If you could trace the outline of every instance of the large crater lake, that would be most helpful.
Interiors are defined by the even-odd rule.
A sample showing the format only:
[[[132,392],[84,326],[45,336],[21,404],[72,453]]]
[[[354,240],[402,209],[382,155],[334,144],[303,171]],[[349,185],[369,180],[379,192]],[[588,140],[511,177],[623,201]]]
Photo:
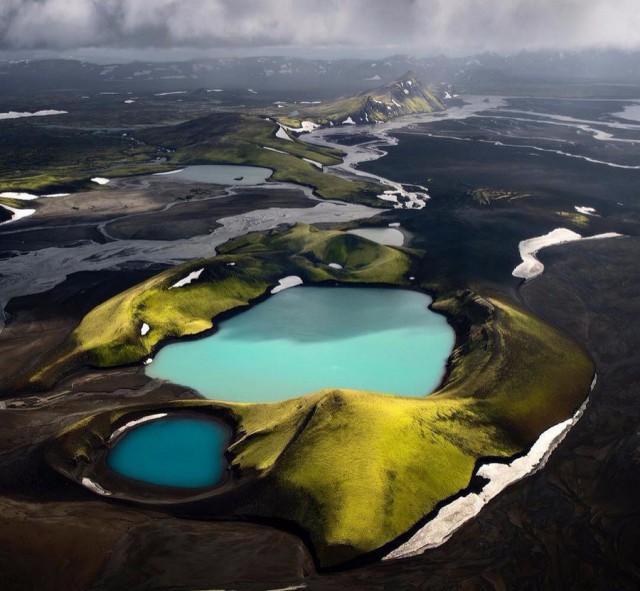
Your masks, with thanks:
[[[172,344],[162,349],[146,370],[151,377],[161,378],[193,388],[208,398],[247,402],[275,401],[304,395],[325,388],[359,389],[408,396],[423,396],[434,390],[442,379],[455,339],[454,333],[444,317],[428,309],[431,297],[410,290],[361,287],[303,287],[286,289],[250,309],[221,322],[216,334],[197,340]]]

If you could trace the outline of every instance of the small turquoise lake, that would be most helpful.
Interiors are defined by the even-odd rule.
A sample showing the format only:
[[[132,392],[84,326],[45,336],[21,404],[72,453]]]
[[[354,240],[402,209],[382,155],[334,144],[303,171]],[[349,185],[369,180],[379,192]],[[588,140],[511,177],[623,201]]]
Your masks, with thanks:
[[[444,375],[446,364],[455,342],[455,335],[444,316],[427,309],[432,299],[424,294],[408,290],[361,287],[311,287],[303,286],[284,290],[252,308],[221,322],[217,333],[201,339],[167,345],[146,369],[148,375],[193,388],[208,398],[244,402],[276,401],[304,395],[325,388],[359,389],[406,396],[425,396],[436,388]]]
[[[120,475],[134,480],[154,485],[187,488],[200,488],[211,487],[219,483],[223,479],[226,468],[225,452],[229,438],[229,429],[212,420],[187,417],[172,417],[155,420],[134,427],[124,434],[107,456],[107,466]]]
[[[271,169],[260,167],[236,165],[192,165],[176,171],[155,174],[154,176],[164,178],[168,180],[189,182],[206,183],[224,185],[257,185],[265,183],[272,174]]]

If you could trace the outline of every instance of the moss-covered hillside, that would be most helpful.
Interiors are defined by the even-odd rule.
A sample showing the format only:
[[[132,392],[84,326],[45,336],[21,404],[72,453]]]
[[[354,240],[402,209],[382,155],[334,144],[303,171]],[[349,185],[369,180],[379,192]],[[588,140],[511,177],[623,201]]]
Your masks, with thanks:
[[[234,479],[219,495],[215,490],[197,500],[173,499],[171,490],[161,496],[163,507],[196,517],[270,520],[302,531],[322,566],[331,566],[379,549],[402,535],[444,501],[468,485],[478,460],[487,456],[509,456],[527,449],[546,428],[568,418],[586,397],[594,368],[585,352],[553,328],[502,298],[465,292],[442,294],[434,306],[452,318],[460,332],[447,380],[439,391],[425,398],[406,398],[370,392],[331,390],[272,404],[248,404],[195,400],[132,407],[90,417],[59,434],[50,449],[49,457],[56,468],[73,479],[91,478],[118,497],[154,503],[153,493],[138,496],[103,466],[112,431],[132,417],[175,409],[217,414],[233,426],[234,437],[228,453]],[[209,330],[214,315],[243,306],[265,294],[284,275],[297,274],[307,282],[335,281],[407,285],[415,258],[412,252],[381,246],[352,235],[298,225],[285,231],[248,235],[230,242],[214,260],[198,261],[164,273],[95,308],[77,329],[65,355],[51,363],[36,379],[54,379],[66,362],[85,360],[103,367],[142,359],[163,339]],[[196,281],[187,286],[169,289],[175,282],[200,269],[205,269]],[[144,322],[151,327],[147,335],[140,334]],[[334,262],[344,266],[340,271],[328,266]]]

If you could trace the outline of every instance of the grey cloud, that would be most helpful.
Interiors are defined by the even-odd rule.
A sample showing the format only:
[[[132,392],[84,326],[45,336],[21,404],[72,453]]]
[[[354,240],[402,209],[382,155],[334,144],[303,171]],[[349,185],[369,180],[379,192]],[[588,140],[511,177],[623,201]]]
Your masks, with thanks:
[[[3,0],[0,4],[0,48],[7,50],[28,49],[73,49],[85,47],[141,48],[148,47],[239,47],[243,48],[282,47],[288,50],[337,47],[392,51],[397,48],[422,53],[441,51],[456,53],[492,50],[499,51],[546,48],[576,48],[606,46],[633,48],[640,46],[640,2],[635,0],[460,0]]]

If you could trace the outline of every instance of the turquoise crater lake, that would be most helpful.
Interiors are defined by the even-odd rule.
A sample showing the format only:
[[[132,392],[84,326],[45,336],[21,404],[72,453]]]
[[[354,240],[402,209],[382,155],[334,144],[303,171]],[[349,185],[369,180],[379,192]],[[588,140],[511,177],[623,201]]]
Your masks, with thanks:
[[[184,417],[170,417],[152,421],[133,427],[124,434],[107,456],[107,464],[111,470],[129,479],[160,486],[187,488],[203,488],[215,486],[223,480],[226,468],[225,452],[229,438],[229,429],[212,420]]]
[[[244,402],[275,401],[304,395],[325,388],[337,388],[367,390],[407,396],[424,396],[436,388],[443,377],[447,360],[455,343],[455,334],[443,316],[428,309],[431,297],[410,290],[361,287],[302,287],[286,289],[250,309],[220,323],[218,331],[213,335],[197,340],[172,344],[162,349],[146,370],[151,377],[161,378],[193,388],[208,398]]]

